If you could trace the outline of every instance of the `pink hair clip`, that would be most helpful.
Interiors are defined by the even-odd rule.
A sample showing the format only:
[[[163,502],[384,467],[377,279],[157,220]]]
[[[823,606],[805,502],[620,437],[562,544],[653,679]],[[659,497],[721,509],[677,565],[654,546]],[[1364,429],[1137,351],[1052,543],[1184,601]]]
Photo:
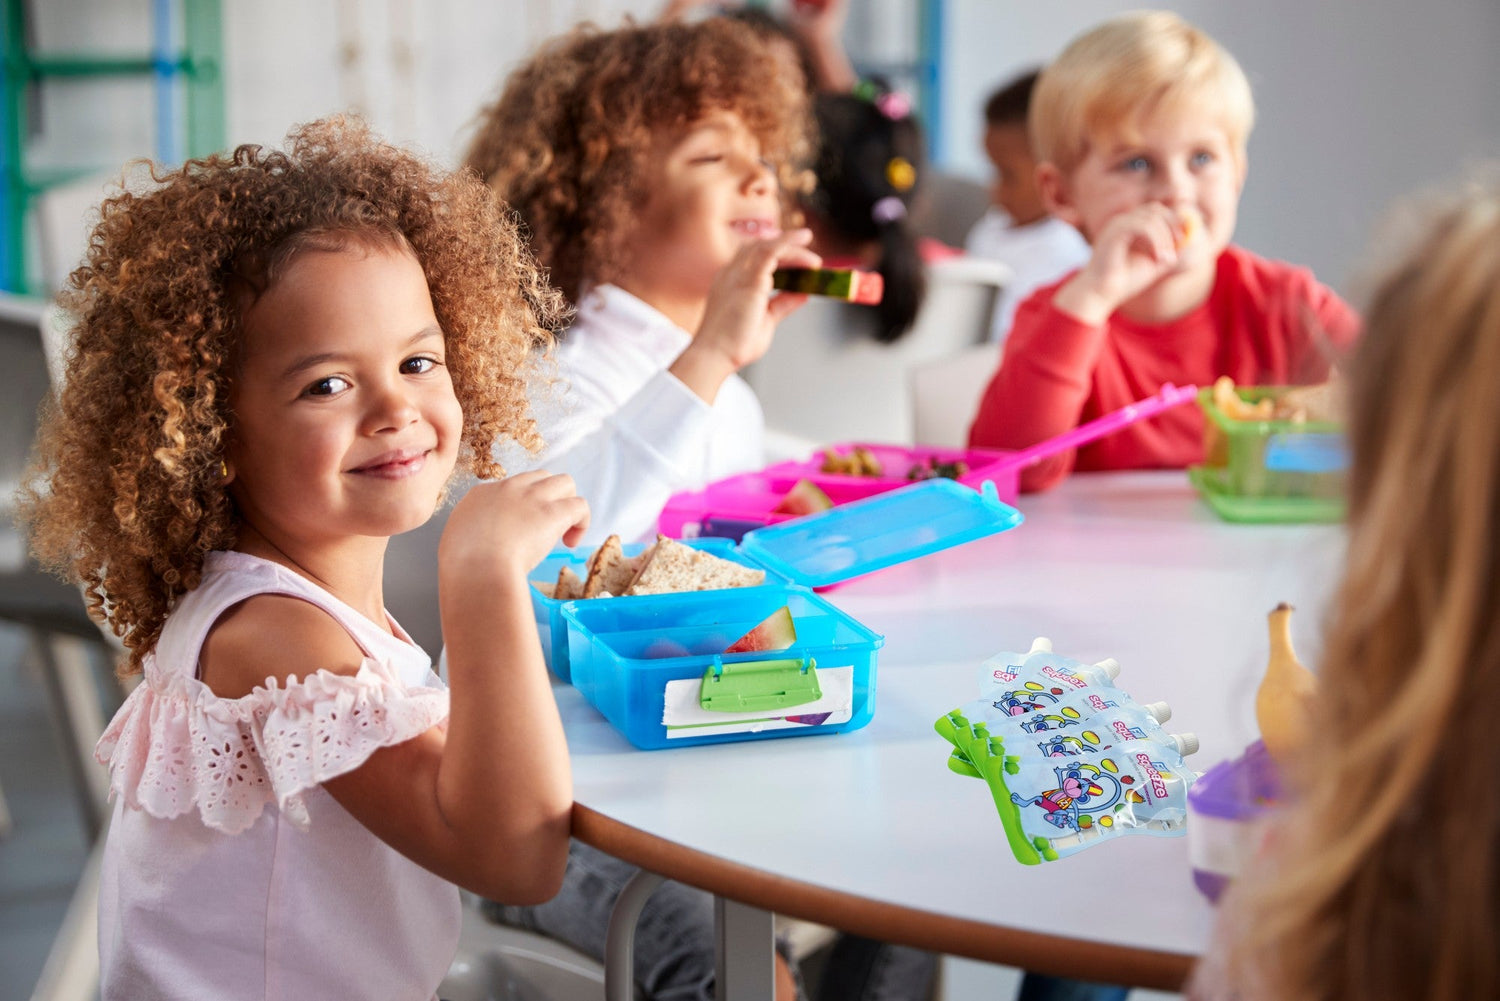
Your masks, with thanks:
[[[904,93],[897,91],[891,91],[878,96],[874,102],[878,110],[888,118],[894,121],[906,118],[911,113],[911,101]]]

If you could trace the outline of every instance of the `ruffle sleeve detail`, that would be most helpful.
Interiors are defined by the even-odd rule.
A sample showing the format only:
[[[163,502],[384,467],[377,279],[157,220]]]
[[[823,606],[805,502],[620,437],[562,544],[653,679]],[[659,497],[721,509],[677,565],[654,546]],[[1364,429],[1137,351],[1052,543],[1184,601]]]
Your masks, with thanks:
[[[162,819],[172,819],[195,809],[207,827],[233,835],[247,829],[271,802],[299,829],[309,826],[304,794],[325,781],[358,768],[376,749],[404,742],[447,720],[450,694],[443,687],[406,687],[389,666],[368,657],[353,676],[318,671],[299,682],[294,674],[280,685],[273,679],[240,700],[218,699],[203,683],[181,677],[149,678],[135,689],[109,725],[96,747],[95,757],[110,768],[110,796],[123,796],[127,805]]]

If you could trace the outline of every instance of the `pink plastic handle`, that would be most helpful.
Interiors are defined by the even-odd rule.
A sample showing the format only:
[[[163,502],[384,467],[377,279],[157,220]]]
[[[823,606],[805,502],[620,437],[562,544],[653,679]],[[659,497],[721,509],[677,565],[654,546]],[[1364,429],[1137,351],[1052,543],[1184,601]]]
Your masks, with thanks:
[[[1051,455],[1093,441],[1195,398],[1199,388],[1194,385],[1179,387],[1166,382],[1157,394],[1111,412],[1068,431],[1013,453],[1003,460],[1004,465],[1025,468]]]

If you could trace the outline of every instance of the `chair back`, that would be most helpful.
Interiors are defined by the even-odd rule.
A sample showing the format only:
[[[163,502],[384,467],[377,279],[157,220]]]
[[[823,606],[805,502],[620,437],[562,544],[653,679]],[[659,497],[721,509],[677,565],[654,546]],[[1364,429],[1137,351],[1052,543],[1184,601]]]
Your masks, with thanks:
[[[922,179],[920,192],[911,215],[912,228],[918,235],[932,238],[954,247],[964,247],[970,230],[990,206],[989,190],[985,184],[963,176],[943,173],[929,168]]]
[[[998,367],[1001,350],[998,344],[988,343],[968,347],[949,356],[912,368],[909,385],[913,423],[912,434],[917,444],[930,446],[960,448],[967,446],[969,428],[975,417],[982,394]]]
[[[866,307],[815,297],[781,323],[769,352],[743,373],[760,398],[768,429],[826,444],[854,440],[899,444],[912,443],[912,418],[908,384],[910,370],[986,340],[995,300],[1010,274],[999,262],[970,258],[956,258],[932,263],[928,269],[928,291],[913,328],[893,344],[879,344],[872,338],[873,317]]]
[[[14,495],[24,476],[36,430],[39,408],[49,392],[49,374],[42,332],[47,306],[43,300],[0,293],[0,372],[4,375],[0,402],[0,506],[8,518],[14,509]]]

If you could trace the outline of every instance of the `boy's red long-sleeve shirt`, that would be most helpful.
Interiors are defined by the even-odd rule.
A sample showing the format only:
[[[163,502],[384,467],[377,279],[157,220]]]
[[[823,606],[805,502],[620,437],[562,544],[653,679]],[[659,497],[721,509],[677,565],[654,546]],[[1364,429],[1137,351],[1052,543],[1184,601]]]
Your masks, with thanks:
[[[1204,303],[1179,319],[1161,324],[1140,324],[1115,314],[1102,326],[1087,325],[1053,306],[1054,294],[1067,279],[1037,291],[1019,307],[998,370],[986,390],[970,432],[970,446],[1017,450],[1064,432],[1084,422],[1158,392],[1164,383],[1208,385],[1225,374],[1241,385],[1286,385],[1319,383],[1329,377],[1329,349],[1346,349],[1357,334],[1358,318],[1350,307],[1306,270],[1231,246],[1220,255],[1214,287]],[[1021,489],[1035,492],[1053,486],[1071,471],[1186,467],[1203,459],[1203,416],[1199,407],[1186,403],[1075,450],[1051,457],[1022,472]]]

